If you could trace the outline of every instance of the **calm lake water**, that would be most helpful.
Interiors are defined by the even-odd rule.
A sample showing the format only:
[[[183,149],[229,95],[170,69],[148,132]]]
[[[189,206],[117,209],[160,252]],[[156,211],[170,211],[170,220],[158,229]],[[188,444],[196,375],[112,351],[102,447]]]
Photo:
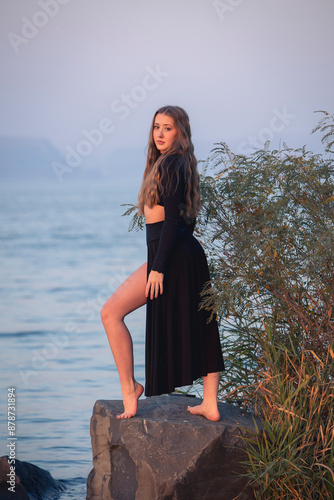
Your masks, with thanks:
[[[145,232],[128,232],[129,218],[120,216],[125,210],[121,203],[136,203],[137,186],[103,184],[18,184],[3,184],[0,189],[0,247],[1,265],[0,304],[1,380],[0,395],[1,455],[7,454],[7,387],[15,387],[17,403],[16,408],[17,439],[16,458],[30,462],[49,471],[54,478],[64,480],[68,489],[60,499],[84,499],[86,494],[86,479],[92,467],[92,458],[89,427],[93,406],[97,399],[121,399],[118,376],[100,318],[100,308],[106,299],[128,275],[146,260]],[[137,380],[144,383],[144,344],[145,308],[128,315],[127,323],[133,336]]]

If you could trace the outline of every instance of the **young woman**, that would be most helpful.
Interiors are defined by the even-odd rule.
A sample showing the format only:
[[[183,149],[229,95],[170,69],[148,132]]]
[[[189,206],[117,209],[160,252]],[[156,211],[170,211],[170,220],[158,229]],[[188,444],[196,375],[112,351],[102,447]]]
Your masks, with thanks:
[[[125,411],[117,418],[130,418],[136,414],[138,400],[145,388],[134,379],[133,349],[131,336],[124,322],[124,316],[147,303],[146,334],[146,378],[145,395],[149,396],[170,393],[177,387],[188,385],[203,376],[203,403],[187,409],[192,413],[202,415],[211,420],[218,421],[220,417],[217,405],[217,397],[220,371],[224,370],[224,366],[216,320],[208,322],[210,312],[199,308],[201,291],[210,278],[205,254],[200,244],[193,235],[195,221],[200,205],[199,178],[188,116],[184,110],[177,106],[164,106],[155,113],[150,132],[146,167],[139,195],[139,213],[145,215],[148,252],[147,262],[134,272],[116,291],[103,306],[101,315],[119,374]]]

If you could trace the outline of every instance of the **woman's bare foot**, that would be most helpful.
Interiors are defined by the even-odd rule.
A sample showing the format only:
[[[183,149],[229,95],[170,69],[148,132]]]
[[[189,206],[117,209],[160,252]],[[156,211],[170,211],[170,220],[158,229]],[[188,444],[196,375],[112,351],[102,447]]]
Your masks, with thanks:
[[[197,415],[201,415],[212,421],[219,421],[220,419],[220,415],[218,409],[217,403],[216,401],[210,402],[205,402],[204,400],[201,404],[193,407],[188,406],[187,411],[188,411],[193,414]]]
[[[134,389],[127,392],[126,395],[122,390],[123,398],[124,412],[121,414],[115,417],[119,419],[128,418],[134,417],[137,411],[138,399],[142,394],[144,389],[142,385],[135,380]]]

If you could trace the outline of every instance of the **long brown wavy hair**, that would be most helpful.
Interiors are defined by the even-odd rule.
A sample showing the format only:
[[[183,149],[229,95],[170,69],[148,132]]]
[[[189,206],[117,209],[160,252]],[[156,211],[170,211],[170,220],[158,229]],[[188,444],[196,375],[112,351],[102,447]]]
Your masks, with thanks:
[[[158,109],[154,115],[149,135],[149,140],[147,150],[147,159],[141,187],[138,197],[138,202],[139,214],[143,215],[144,211],[144,204],[151,208],[159,201],[159,194],[162,188],[161,183],[165,173],[163,166],[163,161],[173,154],[182,157],[184,170],[186,215],[191,218],[195,218],[201,206],[199,184],[199,175],[197,167],[197,162],[194,152],[194,147],[191,138],[191,130],[188,115],[184,109],[178,106],[165,106]],[[154,142],[153,135],[154,125],[157,114],[164,114],[173,118],[177,132],[176,138],[171,146],[167,150],[162,153],[158,150]]]

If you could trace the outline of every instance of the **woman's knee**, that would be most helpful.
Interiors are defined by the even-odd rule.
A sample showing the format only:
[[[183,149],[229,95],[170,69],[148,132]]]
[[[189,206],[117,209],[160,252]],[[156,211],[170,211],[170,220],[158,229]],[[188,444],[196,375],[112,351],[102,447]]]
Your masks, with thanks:
[[[108,310],[107,301],[102,307],[100,313],[101,319],[103,324],[104,324],[108,316]]]
[[[117,307],[116,301],[112,295],[105,303],[102,307],[100,312],[101,318],[103,324],[112,322],[113,321],[117,321],[122,320],[119,313],[119,307]]]
[[[126,315],[140,307],[146,303],[145,291],[146,279],[146,263],[145,263],[127,278],[117,289],[106,302],[101,309],[101,318],[104,325],[107,323],[123,321]]]

